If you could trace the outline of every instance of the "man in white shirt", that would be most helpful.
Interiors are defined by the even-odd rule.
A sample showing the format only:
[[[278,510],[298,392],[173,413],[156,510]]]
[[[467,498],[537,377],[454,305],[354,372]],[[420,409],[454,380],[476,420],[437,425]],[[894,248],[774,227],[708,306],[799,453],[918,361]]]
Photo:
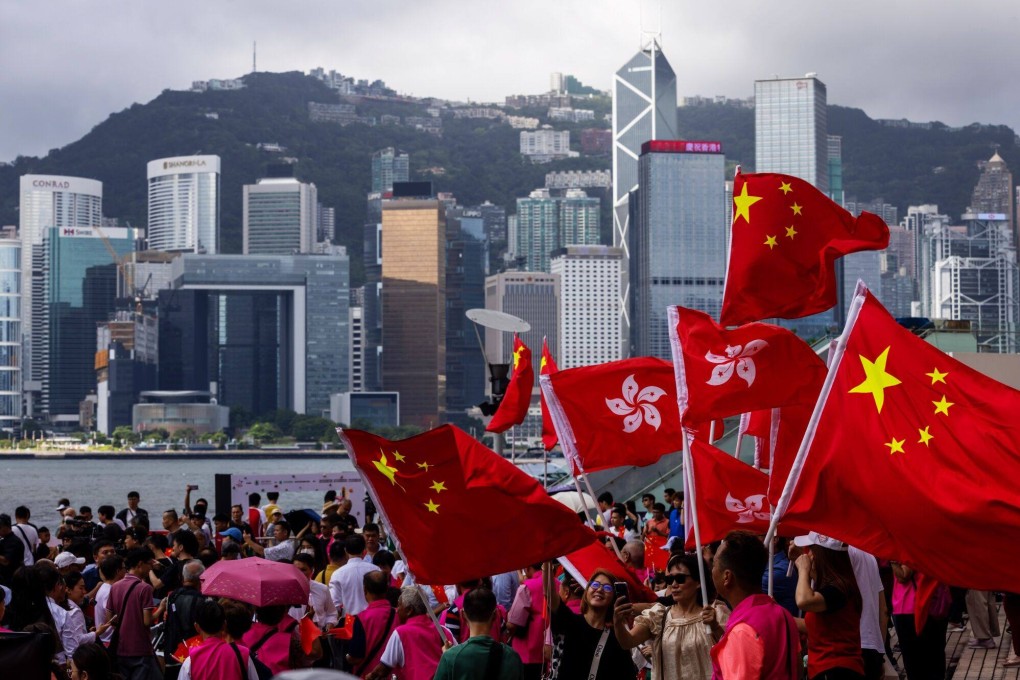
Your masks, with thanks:
[[[282,520],[273,524],[274,536],[278,544],[272,546],[264,547],[256,542],[250,533],[244,533],[245,544],[257,554],[268,560],[286,562],[292,561],[296,551],[296,541],[291,536],[290,524]]]
[[[67,654],[64,650],[69,649],[74,650],[77,646],[77,642],[73,637],[73,633],[69,619],[69,612],[57,603],[66,597],[66,590],[63,578],[60,573],[52,569],[46,569],[41,572],[42,585],[46,593],[47,606],[53,619],[55,628],[61,643],[62,650],[55,655],[55,659],[59,665],[66,662],[68,658]]]
[[[380,570],[377,566],[365,561],[366,545],[363,535],[354,534],[346,537],[345,550],[348,556],[348,560],[346,564],[335,571],[330,580],[329,585],[332,600],[338,611],[354,616],[366,609],[368,604],[365,596],[363,578],[365,573]]]
[[[884,663],[885,639],[884,634],[888,620],[888,615],[885,598],[883,594],[884,588],[880,576],[876,558],[870,554],[849,545],[848,550],[854,573],[862,598],[862,609],[860,623],[860,633],[866,680],[880,679],[884,677]]]
[[[321,630],[328,630],[334,627],[339,619],[337,609],[332,600],[328,585],[314,581],[315,569],[314,558],[306,554],[296,554],[293,564],[309,579],[310,587],[308,607],[312,610],[312,619]],[[300,606],[290,608],[289,615],[299,621],[305,614],[306,607]]]
[[[112,585],[124,577],[126,573],[123,558],[117,555],[113,555],[102,560],[99,569],[102,583],[96,593],[95,600],[95,623],[98,628],[109,621],[108,604]],[[112,628],[108,628],[105,632],[100,635],[100,639],[103,643],[108,645],[114,632]]]
[[[15,510],[15,523],[13,527],[13,534],[24,545],[24,566],[32,566],[35,562],[34,555],[39,544],[38,534],[36,528],[29,523],[30,517],[30,511],[28,507],[24,506],[18,506]]]

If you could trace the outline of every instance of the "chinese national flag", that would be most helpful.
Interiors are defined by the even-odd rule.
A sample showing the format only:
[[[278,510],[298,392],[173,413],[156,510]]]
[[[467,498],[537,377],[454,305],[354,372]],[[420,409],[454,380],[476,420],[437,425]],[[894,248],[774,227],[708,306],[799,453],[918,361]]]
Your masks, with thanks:
[[[655,593],[643,583],[638,575],[619,560],[614,550],[599,541],[594,541],[585,547],[559,558],[560,562],[582,587],[587,587],[589,580],[596,569],[605,569],[609,571],[619,580],[627,583],[630,602],[653,602],[657,599]]]
[[[889,228],[878,216],[865,212],[856,218],[807,182],[796,177],[772,173],[742,174],[738,172],[734,181],[731,250],[720,320],[725,327],[768,318],[799,318],[830,309],[837,303],[837,285],[833,264],[842,256],[858,251],[884,249],[889,243]]]
[[[722,328],[708,315],[699,311],[673,306],[668,311],[679,407],[682,421],[686,424],[734,415],[760,409],[800,403],[813,403],[826,375],[826,365],[805,342],[788,330],[770,324],[752,323],[729,330]]]
[[[557,444],[557,439],[555,431],[545,398],[544,391],[540,395],[542,415],[542,440],[546,451],[551,450]],[[558,371],[558,368],[548,348],[547,340],[543,337],[543,345],[542,356],[540,364],[540,375],[549,375]]]
[[[676,402],[676,385],[672,364],[661,359],[644,357],[561,370],[554,374],[541,376],[541,382],[565,455],[576,470],[588,472],[623,466],[645,466],[654,463],[663,455],[677,451],[682,447],[680,422]]]
[[[450,584],[521,568],[567,554],[594,541],[594,533],[579,521],[575,513],[550,497],[537,481],[454,426],[446,425],[396,443],[360,430],[338,429],[340,437],[392,533],[415,581],[425,584]]]
[[[695,440],[690,443],[693,495],[702,545],[725,538],[726,534],[737,529],[763,534],[769,529],[770,507],[767,497],[768,475],[748,465],[737,458],[713,446]],[[693,526],[687,526],[686,548],[695,549]]]
[[[501,433],[523,422],[527,415],[535,380],[531,357],[531,351],[515,333],[512,372],[509,384],[501,401],[486,430],[492,432]]]
[[[1020,506],[1017,482],[1020,477],[1020,393],[966,366],[902,327],[861,284],[844,332],[845,352],[833,364],[833,382],[816,407],[817,427],[805,435],[806,455],[792,470],[776,515],[839,539],[882,558],[899,560],[939,582],[979,590],[1015,590],[1020,580],[1020,562],[1009,553],[1020,544]]]

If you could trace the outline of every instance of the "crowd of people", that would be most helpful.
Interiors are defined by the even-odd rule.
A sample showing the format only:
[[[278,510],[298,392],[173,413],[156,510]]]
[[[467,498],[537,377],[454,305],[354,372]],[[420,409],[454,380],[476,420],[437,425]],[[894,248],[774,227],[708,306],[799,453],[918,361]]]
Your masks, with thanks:
[[[550,562],[456,584],[417,585],[383,526],[369,514],[363,526],[352,512],[352,500],[327,492],[321,513],[285,514],[278,493],[251,494],[246,507],[234,505],[228,514],[212,514],[205,499],[192,500],[189,486],[181,510],[165,510],[157,527],[135,491],[128,494],[125,508],[73,506],[67,498],[57,502],[53,532],[24,505],[0,517],[0,637],[16,637],[22,647],[0,646],[0,664],[35,664],[17,676],[99,680],[214,679],[261,680],[296,669],[333,668],[360,678],[566,680],[807,678],[811,679],[882,678],[887,663],[895,667],[897,657],[908,680],[929,680],[946,677],[946,631],[970,625],[972,648],[994,648],[999,634],[995,594],[937,586],[924,627],[915,632],[917,577],[907,565],[885,562],[819,533],[775,541],[773,557],[761,537],[738,531],[698,552],[684,552],[683,494],[667,488],[663,502],[648,493],[636,504],[617,504],[608,492],[598,498],[602,538],[618,552],[624,565],[578,575]],[[219,562],[251,557],[292,564],[309,585],[307,603],[258,607],[233,599],[203,595],[203,573]],[[1019,597],[1003,593],[1003,607],[1011,626],[1020,621]],[[651,588],[657,599],[630,592],[620,569]],[[1015,640],[1005,666],[1020,666],[1020,647]],[[300,623],[306,619],[314,625],[314,641],[304,639]],[[899,656],[890,647],[890,630],[895,630]]]

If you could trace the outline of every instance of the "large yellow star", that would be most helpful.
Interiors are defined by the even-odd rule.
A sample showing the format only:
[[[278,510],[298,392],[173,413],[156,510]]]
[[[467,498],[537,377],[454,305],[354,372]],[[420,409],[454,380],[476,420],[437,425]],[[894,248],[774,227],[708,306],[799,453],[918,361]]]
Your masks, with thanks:
[[[936,382],[940,382],[946,384],[945,378],[948,376],[948,372],[940,372],[937,368],[933,368],[933,372],[924,374],[931,378],[931,383],[933,386]]]
[[[886,371],[886,366],[890,347],[886,347],[873,363],[862,355],[858,355],[867,376],[864,381],[851,389],[849,393],[872,394],[878,412],[881,412],[884,402],[884,389],[898,385],[902,382]]]
[[[381,456],[379,460],[373,462],[376,469],[388,479],[391,481],[391,484],[398,486],[402,489],[404,488],[400,484],[396,482],[395,477],[398,470],[394,467],[389,465],[385,452],[381,450],[380,452]]]
[[[540,360],[540,371],[544,369],[546,367],[547,363],[547,359],[545,355],[543,355]]]
[[[780,188],[780,189],[785,195],[791,192],[792,190],[791,184],[786,182],[782,182]]]
[[[513,351],[513,368],[516,369],[520,363],[522,355],[524,351],[524,347],[522,346]]]
[[[438,514],[438,509],[440,506],[432,501],[432,499],[428,499],[430,500],[424,504],[427,508],[429,512]]]
[[[426,473],[428,470],[431,466],[428,462],[422,462],[416,464],[418,468],[423,469]]]
[[[434,480],[432,485],[429,487],[438,493],[447,490],[444,482],[440,482]]]
[[[792,240],[794,239],[798,232],[796,231],[794,226],[790,226],[786,228],[786,236]]]
[[[768,246],[772,251],[777,244],[776,236],[771,235],[767,235],[764,245]]]
[[[752,205],[761,200],[763,197],[749,195],[746,181],[741,188],[741,193],[733,197],[733,199],[736,209],[734,212],[734,222],[742,216],[749,225],[749,210]]]
[[[941,413],[948,416],[948,408],[955,404],[952,402],[948,402],[945,395],[943,395],[940,401],[934,401],[932,402],[935,407],[935,414]]]
[[[802,206],[801,206],[795,202],[792,206],[790,206],[794,214],[798,216],[802,214]]]
[[[929,433],[929,427],[931,426],[926,426],[922,429],[918,429],[920,440],[916,443],[923,444],[927,447],[929,446],[929,441],[935,437]]]
[[[904,453],[903,446],[906,440],[897,440],[894,436],[890,442],[884,444],[890,448],[890,455],[897,453]]]

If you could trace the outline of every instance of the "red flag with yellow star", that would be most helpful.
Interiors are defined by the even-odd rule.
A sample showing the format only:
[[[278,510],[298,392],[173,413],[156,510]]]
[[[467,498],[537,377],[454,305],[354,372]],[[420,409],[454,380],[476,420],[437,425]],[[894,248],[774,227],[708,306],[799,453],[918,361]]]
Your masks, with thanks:
[[[771,173],[741,174],[738,170],[734,182],[730,256],[720,320],[723,325],[738,325],[767,318],[798,318],[828,310],[837,303],[837,285],[833,264],[841,257],[857,251],[885,249],[889,241],[889,227],[876,215],[866,212],[856,218],[806,181],[792,176]]]
[[[509,384],[501,401],[486,430],[490,432],[501,433],[516,425],[521,424],[526,418],[535,382],[530,350],[515,333],[514,340],[512,372]]]
[[[540,399],[542,414],[542,439],[546,452],[555,447],[557,440],[556,434],[545,398],[544,393],[540,392]],[[548,348],[547,340],[543,337],[543,347],[540,365],[540,375],[549,375],[558,371],[558,368]]]
[[[364,431],[338,428],[338,433],[416,580],[424,584],[449,584],[509,571],[565,555],[590,544],[596,537],[569,508],[554,500],[537,481],[454,426],[445,425],[402,441],[390,441]]]
[[[1015,590],[1020,580],[1020,563],[1008,553],[1020,543],[1020,506],[1017,482],[1020,477],[1020,393],[959,362],[899,325],[861,283],[843,335],[831,368],[830,382],[823,391],[775,512],[777,517],[839,539],[882,558],[898,560],[943,583],[980,590]]]

